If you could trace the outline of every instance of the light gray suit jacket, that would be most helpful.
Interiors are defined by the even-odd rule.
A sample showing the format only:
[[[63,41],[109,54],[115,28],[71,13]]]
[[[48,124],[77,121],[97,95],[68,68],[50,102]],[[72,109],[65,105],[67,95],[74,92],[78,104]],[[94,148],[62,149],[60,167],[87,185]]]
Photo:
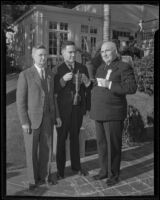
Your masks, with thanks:
[[[16,99],[19,118],[22,125],[25,124],[30,124],[32,129],[38,129],[42,121],[45,95],[43,88],[42,90],[41,80],[37,70],[33,65],[32,67],[25,70],[20,73],[17,85]],[[57,117],[59,117],[59,113],[57,104],[56,99],[54,96],[54,76],[51,70],[47,69],[46,71],[47,87],[48,85],[49,97],[50,108],[51,112],[50,113],[53,124],[55,123],[56,116]]]

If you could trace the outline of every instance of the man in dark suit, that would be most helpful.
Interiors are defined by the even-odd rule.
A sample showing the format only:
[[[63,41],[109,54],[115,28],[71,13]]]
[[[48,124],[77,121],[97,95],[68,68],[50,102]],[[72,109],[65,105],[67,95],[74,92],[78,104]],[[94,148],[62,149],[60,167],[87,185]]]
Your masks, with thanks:
[[[55,78],[55,83],[57,90],[57,100],[62,121],[62,126],[57,129],[57,153],[56,157],[57,167],[58,171],[57,176],[59,179],[64,178],[64,174],[66,158],[65,144],[68,134],[70,139],[70,146],[71,166],[72,170],[81,175],[87,175],[87,171],[81,168],[80,160],[79,143],[79,134],[82,123],[83,116],[86,112],[87,108],[87,97],[89,93],[90,89],[90,82],[88,76],[88,72],[86,66],[83,65],[75,61],[76,51],[74,42],[70,41],[65,41],[62,46],[62,53],[64,61],[57,69],[57,74]],[[79,83],[79,93],[76,92],[78,85]],[[79,80],[75,78],[79,75]]]
[[[110,186],[116,184],[118,181],[120,172],[121,150],[122,142],[122,138],[123,122],[126,116],[127,111],[127,107],[126,94],[135,94],[137,87],[132,67],[127,63],[122,62],[117,55],[117,49],[115,43],[111,42],[104,42],[101,47],[101,56],[103,61],[97,69],[95,76],[97,84],[96,83],[92,90],[91,101],[91,107],[90,116],[95,122],[97,142],[99,156],[99,160],[101,171],[94,178],[99,180],[102,179],[107,178],[107,185]]]
[[[53,130],[53,125],[57,122],[57,126],[61,126],[61,121],[59,117],[59,113],[57,104],[54,95],[54,78],[52,72],[46,68],[46,58],[47,60],[46,48],[42,45],[38,45],[32,49],[32,55],[34,62],[33,66],[21,72],[18,79],[16,99],[17,99],[17,107],[20,120],[22,126],[25,145],[27,165],[29,184],[29,189],[33,189],[38,186],[47,183],[48,181],[55,185],[56,181],[49,179],[49,171],[51,156],[51,141]]]

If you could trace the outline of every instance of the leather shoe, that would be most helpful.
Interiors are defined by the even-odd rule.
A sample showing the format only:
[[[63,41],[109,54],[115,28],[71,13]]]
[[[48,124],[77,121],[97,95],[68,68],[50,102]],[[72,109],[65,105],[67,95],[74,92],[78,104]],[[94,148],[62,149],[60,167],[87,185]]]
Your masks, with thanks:
[[[57,177],[53,174],[50,174],[48,177],[48,182],[50,185],[54,185],[58,183],[57,181]]]
[[[92,177],[96,180],[100,180],[104,179],[108,177],[108,175],[106,175],[98,174]]]
[[[59,171],[58,173],[57,171],[57,180],[59,180],[64,179],[64,175],[60,175]]]
[[[37,184],[35,184],[29,183],[28,189],[31,191],[37,188]]]
[[[115,176],[111,176],[113,177],[108,178],[106,182],[107,186],[112,186],[118,183],[119,181],[119,177]]]
[[[51,185],[56,185],[58,183],[57,180],[55,180],[51,179],[53,180],[48,180],[48,183]]]
[[[88,171],[83,169],[79,170],[73,170],[72,168],[72,172],[73,171],[77,174],[81,176],[85,176],[89,175]]]
[[[39,180],[37,184],[38,186],[42,186],[47,184],[47,181],[45,180]]]

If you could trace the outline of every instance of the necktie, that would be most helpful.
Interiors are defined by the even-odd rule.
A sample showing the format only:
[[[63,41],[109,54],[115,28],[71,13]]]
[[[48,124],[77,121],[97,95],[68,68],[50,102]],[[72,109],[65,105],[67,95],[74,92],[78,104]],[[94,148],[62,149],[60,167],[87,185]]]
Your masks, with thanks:
[[[41,69],[41,79],[44,80],[45,80],[45,74],[44,69]]]
[[[72,72],[73,72],[73,68],[72,64],[70,64],[68,65],[71,71]]]

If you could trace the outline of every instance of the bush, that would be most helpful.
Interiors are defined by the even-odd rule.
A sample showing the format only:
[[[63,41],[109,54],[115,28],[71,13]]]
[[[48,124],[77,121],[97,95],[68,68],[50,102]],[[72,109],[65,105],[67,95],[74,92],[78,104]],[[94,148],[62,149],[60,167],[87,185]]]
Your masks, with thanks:
[[[127,112],[127,116],[124,122],[123,137],[125,143],[130,144],[132,142],[141,142],[145,137],[145,132],[144,123],[141,115],[137,108],[133,107],[132,105],[128,105]]]
[[[134,66],[135,74],[137,82],[138,87],[138,91],[148,93],[146,94],[153,95],[154,91],[154,55],[152,54],[147,56],[140,59],[135,59],[134,62]]]

